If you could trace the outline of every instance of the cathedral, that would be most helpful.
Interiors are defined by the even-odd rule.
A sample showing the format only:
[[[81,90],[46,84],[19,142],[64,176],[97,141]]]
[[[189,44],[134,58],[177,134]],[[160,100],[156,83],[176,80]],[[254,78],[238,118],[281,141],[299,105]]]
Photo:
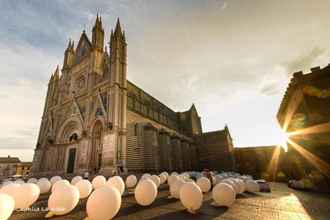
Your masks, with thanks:
[[[101,17],[97,16],[92,32],[91,42],[85,31],[83,31],[77,44],[70,40],[64,54],[64,59],[62,68],[57,67],[49,80],[47,93],[38,138],[34,154],[32,171],[33,175],[65,175],[89,173],[100,173],[104,175],[110,175],[119,169],[123,172],[145,172],[198,170],[203,168],[229,170],[234,169],[233,147],[232,140],[227,125],[223,130],[203,133],[200,117],[194,104],[185,112],[178,112],[174,111],[140,88],[127,80],[127,45],[125,35],[118,18],[115,28],[111,32],[110,37],[109,48],[104,45],[105,35]]]

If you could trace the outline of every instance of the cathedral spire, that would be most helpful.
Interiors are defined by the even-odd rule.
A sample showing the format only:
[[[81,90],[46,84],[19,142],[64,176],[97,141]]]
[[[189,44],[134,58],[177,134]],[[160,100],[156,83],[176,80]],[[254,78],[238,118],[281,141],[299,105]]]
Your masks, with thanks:
[[[117,21],[115,29],[115,36],[121,36],[122,34],[120,22],[119,18],[117,18]]]
[[[104,46],[104,31],[102,25],[101,17],[97,14],[97,18],[96,19],[95,24],[92,31],[92,44],[94,48],[102,51]]]
[[[57,80],[59,79],[59,66],[58,64],[54,73],[54,77],[56,81]]]

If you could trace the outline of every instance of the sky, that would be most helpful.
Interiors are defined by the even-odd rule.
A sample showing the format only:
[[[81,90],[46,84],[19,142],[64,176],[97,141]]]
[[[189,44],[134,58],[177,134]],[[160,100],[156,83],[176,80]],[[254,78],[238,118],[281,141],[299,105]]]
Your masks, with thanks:
[[[203,0],[106,0],[102,1],[72,0],[54,0],[50,1],[38,0],[0,0],[0,156],[18,156],[24,161],[32,160],[38,134],[48,81],[57,65],[62,65],[64,52],[70,37],[77,43],[84,28],[91,38],[91,30],[98,12],[101,15],[108,43],[111,29],[119,16],[128,44],[128,79],[176,111],[185,111],[194,103],[201,117],[204,131],[222,130],[227,123],[236,147],[259,146],[279,144],[280,131],[276,118],[278,108],[292,73],[301,70],[306,71],[315,66],[326,66],[330,61],[330,18],[328,10],[330,1],[318,0],[311,1],[307,0]]]

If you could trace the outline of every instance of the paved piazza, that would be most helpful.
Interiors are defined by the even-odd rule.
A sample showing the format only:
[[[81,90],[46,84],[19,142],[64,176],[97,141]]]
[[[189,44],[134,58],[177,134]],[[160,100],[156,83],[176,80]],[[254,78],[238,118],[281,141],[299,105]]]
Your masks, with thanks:
[[[245,220],[276,220],[280,219],[301,220],[309,219],[326,220],[330,219],[330,194],[318,194],[310,192],[296,191],[289,188],[284,184],[278,183],[271,183],[272,193],[260,193],[254,194],[246,193],[238,197],[233,206],[228,209],[222,208],[214,208],[209,204],[212,202],[211,193],[204,194],[204,202],[202,207],[198,214],[192,215],[185,211],[179,200],[171,199],[167,198],[169,193],[167,189],[160,190],[157,200],[149,207],[142,207],[136,204],[134,196],[126,194],[123,198],[122,206],[115,219],[129,220],[152,219],[161,219],[165,220],[174,219],[230,219],[234,220],[238,219]],[[9,220],[31,220],[44,219],[46,212],[16,212]],[[86,216],[85,209],[86,201],[82,201],[76,209],[69,215],[51,218],[56,220],[73,219],[84,219]],[[47,207],[47,196],[43,196],[37,204],[38,208]]]

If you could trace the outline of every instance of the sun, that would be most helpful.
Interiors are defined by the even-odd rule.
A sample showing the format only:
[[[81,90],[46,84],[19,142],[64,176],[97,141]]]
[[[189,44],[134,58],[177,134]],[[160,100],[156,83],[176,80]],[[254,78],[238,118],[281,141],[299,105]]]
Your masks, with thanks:
[[[288,149],[289,134],[284,131],[281,129],[280,135],[279,138],[279,145],[283,148],[286,153]]]

